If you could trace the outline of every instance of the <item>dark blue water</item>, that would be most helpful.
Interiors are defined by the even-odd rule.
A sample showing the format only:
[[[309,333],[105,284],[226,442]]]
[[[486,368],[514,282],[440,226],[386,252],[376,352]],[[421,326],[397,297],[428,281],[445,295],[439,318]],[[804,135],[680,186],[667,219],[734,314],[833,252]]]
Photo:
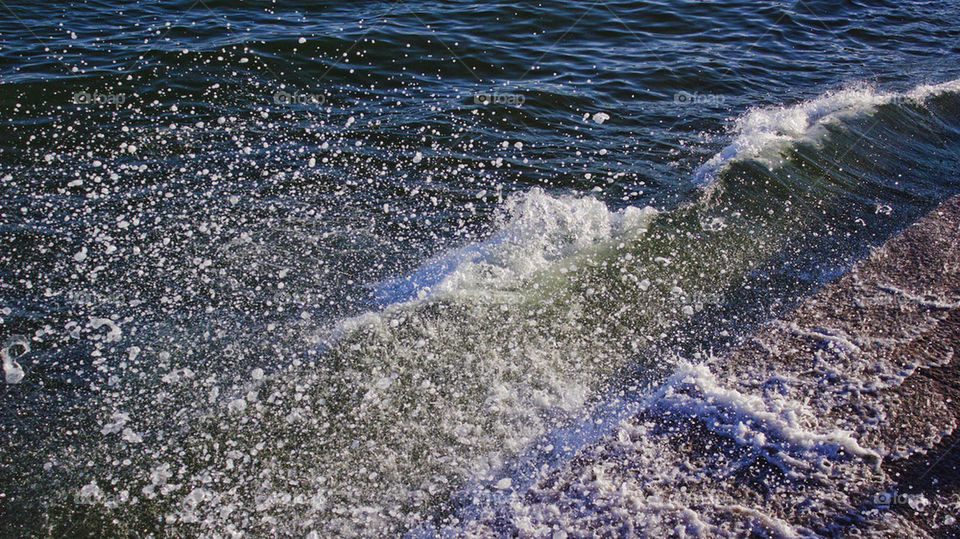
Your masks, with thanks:
[[[960,5],[954,2],[524,2],[473,4],[464,2],[236,3],[216,2],[90,3],[7,2],[0,19],[0,339],[7,342],[0,398],[0,492],[5,534],[252,533],[369,535],[453,522],[463,503],[446,501],[466,484],[496,484],[517,456],[535,451],[562,459],[577,448],[544,448],[541,438],[557,428],[579,433],[584,412],[613,394],[629,399],[671,369],[676,358],[730,345],[757,324],[785,310],[938,202],[960,190]]]

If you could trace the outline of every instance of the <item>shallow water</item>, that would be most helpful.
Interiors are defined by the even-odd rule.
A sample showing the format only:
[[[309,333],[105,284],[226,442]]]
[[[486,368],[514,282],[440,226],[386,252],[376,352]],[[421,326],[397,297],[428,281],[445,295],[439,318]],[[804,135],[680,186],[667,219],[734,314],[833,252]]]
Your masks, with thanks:
[[[472,501],[456,494],[469,484],[487,484],[493,492],[521,485],[525,470],[564,459],[599,429],[597,414],[642,395],[680,361],[720,350],[813,291],[941,199],[960,191],[959,7],[950,1],[878,5],[820,2],[759,6],[745,2],[378,3],[237,6],[224,2],[125,5],[97,3],[11,6],[0,25],[0,338],[7,342],[0,400],[0,489],[7,514],[21,515],[4,533],[256,532],[373,534],[449,524]]]

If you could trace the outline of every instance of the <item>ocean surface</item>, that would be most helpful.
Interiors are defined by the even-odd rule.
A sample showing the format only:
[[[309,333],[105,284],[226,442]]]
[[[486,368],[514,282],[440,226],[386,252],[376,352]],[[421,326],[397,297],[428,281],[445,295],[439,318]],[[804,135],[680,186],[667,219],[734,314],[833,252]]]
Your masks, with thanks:
[[[885,2],[609,1],[497,2],[115,2],[0,3],[0,332],[4,376],[0,391],[0,535],[358,535],[433,534],[530,481],[599,436],[682,363],[720,354],[764,322],[784,312],[960,188],[960,2]]]

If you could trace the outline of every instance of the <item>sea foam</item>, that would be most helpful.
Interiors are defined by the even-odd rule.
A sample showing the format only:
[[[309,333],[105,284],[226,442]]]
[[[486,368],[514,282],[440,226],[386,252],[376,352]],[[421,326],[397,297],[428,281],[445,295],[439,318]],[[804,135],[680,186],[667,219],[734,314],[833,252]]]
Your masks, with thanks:
[[[923,84],[903,93],[883,92],[862,84],[835,91],[790,106],[762,107],[753,109],[736,120],[733,130],[736,134],[732,142],[696,169],[693,174],[695,185],[704,186],[712,184],[720,172],[733,161],[756,160],[773,169],[780,161],[780,150],[791,144],[804,141],[815,142],[821,139],[826,132],[825,127],[831,123],[874,112],[881,105],[904,103],[921,104],[931,97],[945,93],[960,91],[960,79],[937,84]]]
[[[610,211],[602,201],[590,196],[552,195],[537,187],[508,199],[501,211],[497,231],[488,239],[447,252],[427,261],[409,275],[377,284],[373,292],[379,304],[384,306],[415,299],[423,299],[435,295],[467,291],[507,289],[561,261],[603,243],[641,235],[658,212],[652,207],[629,207],[616,211]]]

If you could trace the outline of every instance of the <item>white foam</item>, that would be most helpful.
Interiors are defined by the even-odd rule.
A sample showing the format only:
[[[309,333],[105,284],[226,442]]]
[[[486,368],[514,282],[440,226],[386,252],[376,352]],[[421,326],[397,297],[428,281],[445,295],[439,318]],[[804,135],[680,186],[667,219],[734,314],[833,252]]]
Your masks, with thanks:
[[[109,329],[105,336],[106,342],[116,342],[121,338],[122,332],[118,324],[109,318],[104,318],[90,317],[90,326],[95,330],[105,326]]]
[[[882,456],[874,450],[862,447],[850,432],[835,429],[824,432],[813,431],[803,420],[812,416],[814,412],[803,403],[787,399],[763,398],[721,386],[706,365],[682,364],[664,387],[653,396],[650,402],[651,409],[665,411],[679,416],[698,417],[711,429],[736,441],[740,444],[757,448],[770,447],[779,451],[796,452],[814,451],[834,455],[841,449],[847,453],[879,462]],[[763,426],[747,428],[746,425]]]
[[[101,433],[105,435],[120,433],[130,419],[129,414],[122,412],[116,412],[112,414],[110,422],[104,425],[101,429]]]
[[[735,125],[736,136],[732,142],[696,169],[694,173],[694,180],[697,185],[705,186],[713,182],[720,171],[732,161],[751,159],[757,160],[772,168],[778,164],[780,150],[787,145],[802,141],[817,141],[825,132],[824,126],[838,120],[872,112],[877,106],[904,101],[922,102],[934,95],[960,91],[960,79],[934,85],[920,85],[904,93],[881,93],[869,86],[861,85],[830,92],[813,99],[789,106],[755,108],[739,118]]]
[[[586,447],[574,464],[555,469],[543,466],[536,480],[487,505],[474,505],[464,510],[462,521],[443,531],[452,536],[463,534],[483,536],[505,524],[526,534],[539,536],[552,529],[603,535],[627,528],[642,536],[664,536],[681,530],[696,536],[738,536],[759,528],[781,537],[812,536],[811,530],[783,516],[783,507],[809,501],[804,493],[784,490],[764,502],[739,503],[735,489],[728,492],[722,487],[731,475],[757,458],[778,467],[786,476],[800,481],[814,477],[824,482],[856,480],[857,463],[846,459],[851,455],[876,466],[882,455],[862,446],[853,434],[830,425],[820,425],[813,416],[816,412],[806,403],[773,394],[751,394],[739,386],[728,386],[705,364],[680,363],[675,372],[659,389],[642,400],[631,418],[649,414],[650,420],[624,419],[601,444]],[[668,422],[694,418],[707,428],[747,451],[738,458],[689,462],[684,448],[673,440]],[[848,503],[842,488],[834,490],[818,503]],[[479,496],[470,490],[464,499]]]
[[[10,352],[13,348],[18,346],[24,348],[23,355],[31,351],[29,342],[25,337],[19,336],[12,336],[4,344],[2,350],[0,350],[0,358],[2,358],[2,364],[5,375],[5,382],[11,384],[16,384],[23,380],[25,373],[15,358],[11,357]]]
[[[497,232],[487,240],[447,252],[426,262],[408,276],[383,282],[374,287],[378,304],[387,305],[417,299],[424,299],[435,294],[482,290],[505,290],[559,262],[609,241],[624,239],[641,234],[657,214],[656,209],[631,207],[618,211],[610,211],[603,202],[589,196],[551,195],[538,187],[531,191],[508,198],[503,208]]]
[[[904,95],[909,99],[917,101],[923,101],[933,96],[951,92],[960,92],[960,79],[949,81],[938,84],[923,84],[919,85],[912,90]]]

